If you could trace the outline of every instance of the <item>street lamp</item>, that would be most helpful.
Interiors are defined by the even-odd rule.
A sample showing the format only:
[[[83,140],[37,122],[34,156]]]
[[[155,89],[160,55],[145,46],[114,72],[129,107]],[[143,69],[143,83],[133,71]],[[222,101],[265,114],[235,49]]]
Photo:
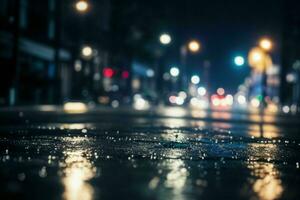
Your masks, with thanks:
[[[249,60],[249,64],[251,67],[262,75],[261,87],[262,105],[261,103],[262,109],[263,111],[265,107],[265,102],[267,83],[267,68],[271,66],[272,66],[272,61],[271,57],[268,53],[272,48],[272,41],[266,38],[264,38],[259,41],[259,47],[254,47],[254,48],[250,50],[248,58]]]
[[[162,34],[161,34],[159,38],[160,43],[164,45],[167,45],[171,43],[172,39],[170,35],[166,33]]]
[[[165,52],[163,46],[167,46],[172,42],[172,38],[171,35],[165,32],[157,36],[158,42],[158,47],[155,51],[155,55],[156,59],[155,64],[155,73],[154,71],[152,72],[149,71],[149,77],[153,77],[155,74],[156,84],[157,97],[160,105],[162,102],[163,97],[162,96],[164,90],[163,81],[164,66],[163,58],[162,58]],[[148,76],[148,71],[147,74]]]
[[[194,39],[194,40],[189,41],[189,42],[182,45],[180,51],[180,58],[182,70],[182,86],[183,90],[187,85],[186,86],[188,78],[187,77],[186,67],[187,63],[187,57],[189,52],[194,53],[195,53],[199,52],[201,47],[200,42]]]
[[[267,68],[271,66],[272,66],[272,61],[271,57],[268,53],[272,48],[273,45],[272,41],[266,38],[264,38],[259,41],[259,47],[255,47],[250,50],[248,57],[249,61],[249,65],[254,68],[257,72],[261,73],[262,78],[261,83],[261,96],[262,102],[261,102],[257,99],[252,99],[251,101],[251,105],[258,108],[259,106],[261,107],[260,112],[261,123],[260,124],[260,133],[262,137],[264,132],[263,127],[263,119],[266,101],[265,101],[267,85]]]
[[[82,12],[82,13],[87,11],[89,7],[89,5],[87,1],[85,0],[80,0],[76,2],[75,6],[77,11]]]

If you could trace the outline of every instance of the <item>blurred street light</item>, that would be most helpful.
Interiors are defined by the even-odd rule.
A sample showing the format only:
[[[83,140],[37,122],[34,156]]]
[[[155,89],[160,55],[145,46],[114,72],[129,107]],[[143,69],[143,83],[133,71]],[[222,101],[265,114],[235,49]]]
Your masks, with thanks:
[[[241,105],[245,105],[247,101],[246,97],[243,95],[239,95],[237,98],[238,103]]]
[[[235,65],[239,66],[243,66],[245,64],[245,60],[244,57],[240,56],[236,56],[234,59],[234,61]]]
[[[193,40],[189,42],[188,45],[188,50],[193,53],[195,53],[199,51],[201,47],[201,46],[199,42],[195,40]]]
[[[179,70],[180,69],[176,67],[172,67],[170,70],[170,72],[171,76],[176,77],[178,77],[180,72]]]
[[[76,114],[83,113],[87,112],[88,108],[87,107],[84,103],[80,102],[66,102],[63,106],[63,108],[64,112],[69,113]]]
[[[103,70],[103,76],[106,78],[112,78],[115,73],[115,71],[111,68],[109,67],[105,67]]]
[[[121,75],[123,79],[128,79],[130,74],[129,75],[129,71],[125,70],[126,71],[123,71]]]
[[[268,38],[264,38],[259,41],[259,47],[255,47],[250,50],[248,58],[249,60],[249,65],[256,71],[262,74],[261,89],[261,97],[262,103],[258,105],[259,100],[252,100],[251,103],[253,107],[257,107],[261,106],[261,116],[262,116],[266,105],[265,96],[266,98],[267,82],[267,68],[271,67],[273,65],[271,57],[268,52],[269,51],[271,50],[273,45],[271,40],[267,39]]]
[[[264,38],[260,40],[259,45],[262,49],[266,51],[270,51],[272,49],[273,45],[271,40],[267,38]]]
[[[282,111],[286,114],[290,112],[290,107],[286,105],[282,107]]]
[[[169,34],[165,33],[161,35],[160,35],[159,39],[161,44],[166,45],[170,44],[172,40],[171,36]]]
[[[93,53],[93,49],[89,46],[84,46],[81,51],[82,56],[85,58],[91,58]]]
[[[87,1],[85,0],[80,0],[76,2],[75,6],[77,11],[82,12],[82,13],[87,11],[89,7],[89,5]]]
[[[264,54],[262,52],[258,51],[256,51],[255,53],[254,51],[253,57],[252,57],[254,62],[261,62],[263,59]]]
[[[182,73],[181,86],[183,88],[187,88],[188,79],[187,70],[187,60],[188,54],[189,52],[194,53],[196,53],[200,51],[201,46],[199,41],[195,40],[192,40],[187,43],[185,43],[181,46],[180,51],[180,55],[181,69]]]
[[[297,74],[294,72],[290,72],[292,73],[288,73],[286,76],[286,81],[289,83],[296,83],[297,81]]]
[[[254,48],[250,50],[248,58],[249,62],[249,65],[255,70],[262,73],[263,72],[269,67],[272,66],[272,61],[270,57],[263,49],[258,47],[254,47]]]
[[[155,59],[156,57],[155,66],[155,70],[153,71],[149,71],[149,70],[146,72],[148,77],[154,77],[155,75],[156,82],[155,86],[156,88],[156,92],[159,104],[160,104],[164,103],[162,102],[163,96],[162,97],[163,91],[163,87],[161,87],[162,82],[163,84],[163,79],[166,79],[166,76],[162,73],[164,73],[163,67],[160,65],[163,65],[164,60],[163,55],[164,57],[165,52],[162,48],[162,46],[168,46],[171,42],[172,40],[171,35],[165,32],[166,33],[163,33],[158,36],[159,44],[160,44],[158,48],[156,48],[155,53]]]
[[[232,95],[228,94],[230,95],[226,95],[225,100],[227,106],[232,106],[233,104],[234,99]]]
[[[197,83],[198,85],[200,81],[200,77],[197,75],[193,75],[191,78],[191,82],[196,85]]]
[[[225,89],[223,88],[218,88],[217,90],[217,94],[221,96],[223,96],[225,93]]]
[[[183,91],[180,91],[178,94],[178,96],[182,97],[184,99],[188,98],[187,97],[187,93]]]
[[[197,91],[200,96],[205,96],[207,92],[205,87],[199,87]]]
[[[146,73],[147,77],[153,77],[155,74],[154,70],[150,69],[147,69]]]
[[[253,98],[250,102],[252,107],[257,108],[260,106],[260,102],[257,98]]]
[[[183,98],[179,96],[176,98],[176,104],[180,106],[181,105],[183,105],[185,101],[184,98]]]
[[[82,69],[82,62],[80,60],[76,60],[74,64],[74,68],[76,72],[80,72]]]

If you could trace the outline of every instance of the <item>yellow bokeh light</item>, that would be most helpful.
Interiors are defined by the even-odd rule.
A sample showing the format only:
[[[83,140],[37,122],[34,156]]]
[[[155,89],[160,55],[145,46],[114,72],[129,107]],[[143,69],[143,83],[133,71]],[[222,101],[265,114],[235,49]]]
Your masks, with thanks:
[[[270,40],[266,38],[265,38],[261,40],[259,44],[261,48],[267,51],[271,50],[273,45],[272,44],[271,40]]]
[[[189,41],[188,48],[191,52],[195,52],[194,53],[199,51],[200,49],[200,43],[198,41],[194,40],[193,39],[190,43]]]
[[[255,163],[250,163],[248,167],[252,170],[251,174],[257,178],[254,182],[252,187],[254,191],[261,200],[267,200],[280,199],[281,196],[283,192],[283,189],[282,182],[279,176],[279,170],[275,168],[274,164],[269,163],[265,164]]]
[[[68,102],[64,104],[63,109],[66,113],[78,114],[87,112],[88,108],[87,107],[84,103],[78,102]]]
[[[77,2],[75,6],[76,6],[77,11],[82,12],[88,11],[87,10],[89,6],[89,5],[86,1],[82,0],[81,0]]]
[[[258,108],[260,105],[260,101],[258,99],[254,98],[253,98],[250,103],[251,103],[251,106],[255,108]]]
[[[273,65],[271,57],[261,48],[257,47],[253,48],[252,48],[249,53],[248,58],[249,65],[254,69],[259,72],[262,72]]]

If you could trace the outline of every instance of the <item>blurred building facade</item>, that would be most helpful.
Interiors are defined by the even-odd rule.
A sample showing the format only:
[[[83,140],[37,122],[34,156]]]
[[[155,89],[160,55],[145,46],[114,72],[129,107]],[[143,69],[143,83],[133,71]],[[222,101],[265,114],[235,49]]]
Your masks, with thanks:
[[[92,1],[88,1],[91,5],[88,13],[79,13],[75,8],[76,1],[47,0],[43,1],[33,0],[0,0],[0,64],[2,71],[0,74],[1,81],[0,92],[0,104],[8,105],[19,104],[47,104],[60,103],[65,100],[73,98],[81,98],[84,96],[91,96],[99,87],[99,76],[104,66],[108,65],[109,59],[109,52],[110,10],[110,0]],[[93,57],[90,59],[86,59],[81,56],[81,50],[84,45],[90,45],[93,49]]]
[[[44,103],[53,101],[54,93],[54,87],[50,87],[56,84],[58,80],[54,59],[57,52],[54,45],[56,39],[55,34],[55,2],[50,0],[46,2],[27,0],[1,0],[1,28],[0,32],[1,36],[1,50],[0,52],[2,69],[5,69],[5,73],[1,73],[1,79],[4,84],[1,90],[1,98],[3,103],[8,104],[15,104],[17,99],[21,103]],[[61,63],[67,63],[71,61],[71,55],[69,51],[59,48]]]
[[[158,43],[157,37],[161,30],[161,18],[151,16],[156,4],[151,2],[146,4],[137,0],[133,1],[119,0],[87,0],[89,7],[86,12],[79,12],[75,7],[77,0],[64,1],[58,0],[0,0],[0,66],[6,73],[0,73],[1,82],[0,91],[0,104],[4,105],[27,104],[57,104],[70,100],[78,100],[99,102],[99,98],[120,95],[124,97],[132,95],[133,77],[141,77],[134,69],[134,64],[137,60],[149,66],[148,73],[152,70],[155,62],[155,53],[152,47]],[[82,53],[83,47],[88,47],[92,50],[91,55],[85,57]],[[152,86],[155,78],[146,81]],[[104,74],[112,69],[112,75]]]
[[[282,31],[282,57],[281,80],[281,101],[283,104],[294,105],[300,105],[300,16],[299,12],[300,8],[300,2],[296,0],[288,0],[283,2],[284,6]]]

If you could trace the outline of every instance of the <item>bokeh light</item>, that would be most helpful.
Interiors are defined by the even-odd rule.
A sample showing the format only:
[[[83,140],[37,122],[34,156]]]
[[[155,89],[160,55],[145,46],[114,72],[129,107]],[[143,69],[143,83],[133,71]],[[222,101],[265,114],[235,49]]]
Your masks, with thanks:
[[[195,52],[194,53],[199,51],[200,49],[200,43],[198,41],[194,40],[190,41],[188,45],[188,48],[191,52]]]
[[[234,63],[238,66],[243,66],[245,64],[245,60],[244,57],[240,56],[236,56],[234,60]]]
[[[271,50],[273,45],[272,46],[272,41],[271,40],[267,38],[263,38],[263,40],[262,38],[259,44],[261,48],[267,51]]]
[[[199,87],[197,91],[200,96],[205,96],[207,92],[205,87]]]
[[[84,12],[88,10],[89,6],[88,2],[84,0],[82,0],[78,1],[75,5],[75,6],[77,10],[77,11],[82,12]]]
[[[191,82],[194,84],[199,84],[200,80],[200,77],[197,75],[193,75],[191,78]]]
[[[103,73],[104,77],[108,78],[112,78],[114,74],[114,70],[112,68],[108,67],[107,67],[103,69]]]
[[[171,76],[175,77],[179,76],[180,73],[179,68],[175,67],[172,67],[170,70],[170,72]]]
[[[258,108],[260,106],[260,102],[257,98],[253,98],[250,103],[251,103],[251,106],[255,108]]]
[[[221,96],[223,96],[225,93],[225,89],[223,88],[218,88],[217,90],[217,94]]]
[[[159,39],[161,43],[161,44],[166,45],[170,44],[172,40],[170,35],[165,33],[161,35]]]
[[[246,97],[243,95],[239,95],[237,98],[238,103],[241,105],[245,105],[246,103]]]
[[[83,113],[87,112],[88,108],[87,108],[86,104],[85,104],[81,102],[66,102],[63,107],[64,112],[71,114],[76,114]]]
[[[83,57],[88,58],[90,58],[91,57],[93,53],[93,49],[89,46],[84,46],[81,51]]]

